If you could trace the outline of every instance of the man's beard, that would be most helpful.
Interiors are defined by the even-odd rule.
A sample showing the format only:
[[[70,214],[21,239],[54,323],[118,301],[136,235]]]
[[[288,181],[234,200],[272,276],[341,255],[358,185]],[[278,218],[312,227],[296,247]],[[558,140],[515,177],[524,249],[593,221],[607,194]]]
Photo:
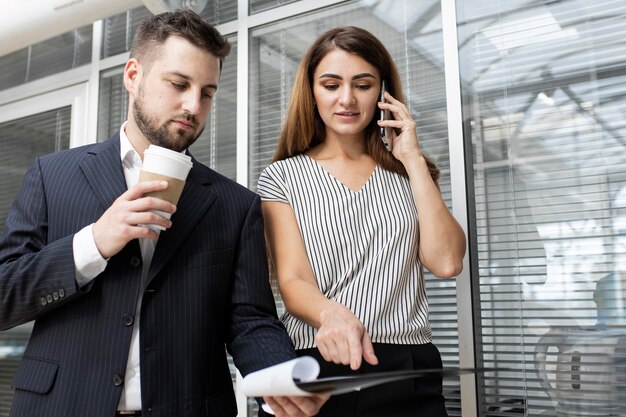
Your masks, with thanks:
[[[144,110],[143,96],[140,91],[138,98],[133,103],[133,111],[136,124],[148,141],[152,144],[170,149],[179,152],[183,151],[193,144],[202,133],[204,129],[204,126],[197,132],[178,129],[175,134],[171,134],[167,128],[167,124],[172,122],[168,120],[164,125],[158,125],[157,121],[149,116]],[[194,115],[184,114],[174,119],[183,119],[196,127],[197,123]]]

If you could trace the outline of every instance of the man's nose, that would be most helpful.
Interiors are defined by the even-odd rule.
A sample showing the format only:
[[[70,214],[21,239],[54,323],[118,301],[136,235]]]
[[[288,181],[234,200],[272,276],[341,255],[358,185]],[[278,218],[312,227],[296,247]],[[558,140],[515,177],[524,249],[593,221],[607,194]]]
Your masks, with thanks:
[[[183,102],[183,110],[193,115],[199,114],[202,108],[202,93],[198,92],[189,91],[185,96]]]

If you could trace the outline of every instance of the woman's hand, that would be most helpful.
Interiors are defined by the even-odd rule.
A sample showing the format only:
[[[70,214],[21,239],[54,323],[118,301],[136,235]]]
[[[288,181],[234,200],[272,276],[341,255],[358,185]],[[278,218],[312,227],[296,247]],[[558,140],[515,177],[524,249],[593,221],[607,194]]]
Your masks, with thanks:
[[[380,127],[394,128],[391,138],[392,142],[392,155],[406,166],[415,160],[422,157],[416,130],[416,124],[405,105],[396,99],[387,92],[385,92],[385,103],[379,102],[378,104],[379,108],[388,110],[393,115],[393,119],[377,122]],[[395,133],[399,130],[400,134]]]
[[[400,135],[392,134],[392,155],[401,162],[406,169],[419,219],[419,258],[423,265],[436,276],[442,278],[453,278],[461,273],[463,266],[463,260],[466,248],[466,243],[464,231],[450,212],[443,199],[440,191],[432,179],[425,159],[421,152],[416,130],[416,125],[405,105],[386,92],[385,97],[388,103],[379,103],[379,108],[389,110],[395,120],[378,121],[379,126],[390,127],[400,131]]]
[[[322,356],[326,361],[338,364],[349,365],[354,370],[360,368],[362,359],[373,366],[378,363],[369,335],[361,321],[346,307],[338,303],[331,301],[329,307],[323,309],[320,313],[320,324],[316,337],[316,344]]]

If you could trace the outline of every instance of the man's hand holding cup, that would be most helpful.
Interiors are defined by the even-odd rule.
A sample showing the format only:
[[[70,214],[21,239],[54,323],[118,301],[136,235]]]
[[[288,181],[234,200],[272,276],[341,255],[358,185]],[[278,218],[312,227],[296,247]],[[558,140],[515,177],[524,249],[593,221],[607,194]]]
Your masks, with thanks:
[[[121,195],[93,226],[94,240],[99,251],[103,258],[107,259],[116,254],[130,241],[138,238],[157,239],[160,231],[168,229],[172,224],[170,217],[176,210],[176,205],[184,187],[186,178],[192,166],[191,157],[168,149],[151,145],[144,153],[144,160],[138,183]]]

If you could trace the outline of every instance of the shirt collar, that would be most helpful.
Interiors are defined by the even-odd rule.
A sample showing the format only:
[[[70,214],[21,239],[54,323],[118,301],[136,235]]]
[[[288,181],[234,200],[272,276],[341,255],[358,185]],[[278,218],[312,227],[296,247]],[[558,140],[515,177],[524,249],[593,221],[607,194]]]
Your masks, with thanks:
[[[124,122],[121,127],[119,132],[120,140],[120,157],[123,165],[125,165],[128,167],[136,166],[141,167],[142,163],[139,155],[134,148],[130,142],[125,132],[125,129],[127,122]]]

